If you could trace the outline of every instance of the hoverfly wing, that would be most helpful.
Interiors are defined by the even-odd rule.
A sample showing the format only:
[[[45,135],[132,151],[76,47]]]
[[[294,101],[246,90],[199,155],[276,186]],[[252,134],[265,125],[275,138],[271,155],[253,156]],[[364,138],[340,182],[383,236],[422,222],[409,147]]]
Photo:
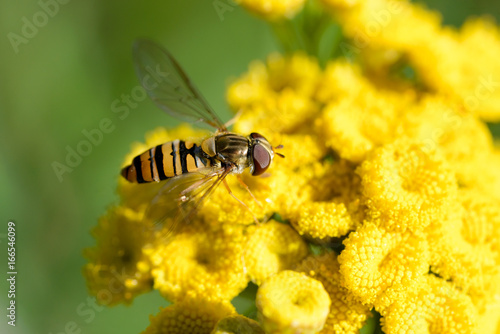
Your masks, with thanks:
[[[146,220],[153,223],[155,231],[159,231],[162,239],[167,240],[175,235],[183,223],[189,223],[190,218],[202,204],[205,199],[209,197],[212,192],[220,183],[228,173],[224,168],[219,168],[210,167],[203,168],[196,172],[183,174],[168,180],[152,201],[146,211]]]
[[[133,51],[136,73],[142,85],[156,105],[171,115],[187,122],[197,122],[201,121],[223,132],[227,131],[226,127],[213,110],[205,99],[170,53],[152,41],[144,40],[137,40],[134,44]]]

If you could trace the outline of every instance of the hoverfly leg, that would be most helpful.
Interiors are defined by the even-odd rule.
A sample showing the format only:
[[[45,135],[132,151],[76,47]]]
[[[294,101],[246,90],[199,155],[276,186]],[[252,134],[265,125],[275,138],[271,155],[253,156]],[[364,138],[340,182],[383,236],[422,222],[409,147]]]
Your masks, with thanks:
[[[253,194],[249,188],[248,185],[245,184],[240,175],[237,174],[236,176],[241,185],[245,188],[257,204],[260,208],[264,208],[263,207],[261,203]]]
[[[189,199],[190,198],[186,197],[186,194],[188,194],[197,188],[202,184],[204,183],[206,179],[216,175],[218,173],[214,173],[210,174],[206,174],[208,175],[204,178],[194,183],[182,191],[180,193],[180,202],[185,201]]]
[[[235,199],[251,213],[256,224],[260,224],[258,220],[250,208],[242,201],[235,196],[232,192],[230,188],[225,179],[223,179],[224,186],[225,186],[229,194]]]

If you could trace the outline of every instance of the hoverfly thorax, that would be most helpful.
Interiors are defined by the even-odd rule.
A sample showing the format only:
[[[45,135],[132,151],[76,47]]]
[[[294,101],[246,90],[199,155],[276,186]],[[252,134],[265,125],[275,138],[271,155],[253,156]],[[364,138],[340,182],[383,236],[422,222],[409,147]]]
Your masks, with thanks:
[[[246,168],[250,166],[248,159],[248,155],[250,144],[249,138],[233,133],[224,133],[216,136],[215,139],[215,145],[217,154],[216,158],[220,160],[222,163],[231,165],[234,169],[234,173],[237,174],[241,173]]]
[[[257,133],[251,133],[249,137],[250,143],[249,157],[250,167],[250,172],[255,176],[263,174],[267,170],[271,164],[274,156],[274,151],[272,147],[266,138],[261,135]]]

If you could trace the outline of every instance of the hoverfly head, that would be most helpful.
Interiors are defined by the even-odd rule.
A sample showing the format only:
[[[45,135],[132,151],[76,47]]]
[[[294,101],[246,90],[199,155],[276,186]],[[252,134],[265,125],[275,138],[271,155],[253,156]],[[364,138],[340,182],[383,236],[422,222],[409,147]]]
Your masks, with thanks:
[[[251,133],[249,137],[250,141],[250,156],[251,160],[250,167],[250,171],[252,175],[257,176],[262,174],[268,169],[272,162],[274,155],[274,150],[273,148],[265,137],[258,133]]]

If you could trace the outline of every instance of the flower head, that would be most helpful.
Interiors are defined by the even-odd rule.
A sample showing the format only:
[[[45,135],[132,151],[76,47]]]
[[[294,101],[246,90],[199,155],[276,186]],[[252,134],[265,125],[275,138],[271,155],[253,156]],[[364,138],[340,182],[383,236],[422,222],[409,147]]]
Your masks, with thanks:
[[[358,333],[365,322],[367,318],[371,316],[370,307],[362,304],[350,291],[342,286],[341,281],[341,276],[339,270],[339,265],[336,255],[332,252],[316,256],[310,256],[300,263],[294,270],[301,272],[321,282],[330,297],[331,303],[330,311],[323,329],[320,334],[334,333]]]
[[[192,225],[182,231],[172,242],[160,244],[145,251],[148,255],[152,265],[151,272],[155,282],[155,287],[169,300],[181,300],[188,294],[202,297],[208,300],[230,300],[240,293],[247,284],[247,280],[244,269],[244,261],[243,256],[246,245],[246,238],[243,234],[243,226],[223,225],[208,231],[199,225]]]
[[[288,225],[272,221],[267,222],[269,223],[251,227],[248,231],[249,236],[244,258],[246,270],[251,280],[257,284],[261,284],[264,280],[282,270],[289,269],[308,254],[308,249],[305,242],[297,233],[293,228]]]
[[[111,207],[107,214],[101,218],[97,227],[93,230],[92,234],[98,241],[96,247],[90,248],[85,251],[85,255],[90,261],[84,268],[84,274],[87,279],[87,284],[91,293],[95,295],[101,304],[112,305],[121,302],[130,303],[135,296],[150,290],[152,286],[152,281],[149,259],[142,253],[142,249],[149,241],[150,236],[142,219],[142,214],[125,207]]]
[[[470,298],[456,290],[450,283],[432,275],[428,275],[418,291],[414,293],[411,297],[395,299],[393,304],[382,311],[382,328],[389,333],[406,333],[413,332],[417,333],[425,331],[437,333],[477,333],[477,324],[476,322],[477,312],[474,308]]]
[[[257,295],[256,302],[259,313],[259,318],[266,332],[277,333],[315,333],[322,329],[328,315],[330,306],[330,299],[322,284],[318,281],[298,272],[284,270],[266,280],[259,288]]]
[[[358,171],[362,179],[363,191],[369,211],[370,216],[380,220],[386,227],[402,230],[408,228],[414,231],[421,230],[427,226],[432,220],[444,219],[449,211],[452,203],[456,200],[457,185],[454,175],[438,152],[427,149],[423,143],[401,140],[374,150],[371,154],[363,163]]]
[[[317,60],[302,53],[297,53],[290,58],[286,58],[280,55],[271,55],[267,61],[267,67],[260,63],[253,63],[248,73],[237,80],[228,88],[227,97],[229,103],[233,110],[243,112],[233,130],[243,133],[249,133],[258,128],[264,132],[297,134],[305,131],[304,123],[308,121],[312,123],[313,118],[318,111],[318,104],[311,97],[314,93],[320,77],[320,70]]]
[[[396,292],[403,294],[408,294],[419,288],[422,276],[428,272],[430,257],[428,245],[423,235],[415,235],[409,232],[401,233],[387,231],[370,222],[366,222],[356,232],[352,232],[344,242],[345,248],[339,257],[340,271],[343,286],[366,305],[375,305],[379,310],[384,308],[392,300],[391,295]]]
[[[163,309],[156,315],[150,318],[151,323],[147,329],[142,334],[169,334],[202,333],[210,334],[218,321],[236,312],[233,307],[228,301],[206,301],[195,298],[185,298],[185,299]]]
[[[479,311],[484,311],[488,304],[494,303],[500,292],[500,252],[499,244],[500,207],[498,202],[474,190],[462,190],[460,194],[461,204],[460,213],[452,226],[446,225],[428,236],[439,251],[433,254],[431,264],[431,270],[445,279],[450,280],[455,287],[468,295]]]

